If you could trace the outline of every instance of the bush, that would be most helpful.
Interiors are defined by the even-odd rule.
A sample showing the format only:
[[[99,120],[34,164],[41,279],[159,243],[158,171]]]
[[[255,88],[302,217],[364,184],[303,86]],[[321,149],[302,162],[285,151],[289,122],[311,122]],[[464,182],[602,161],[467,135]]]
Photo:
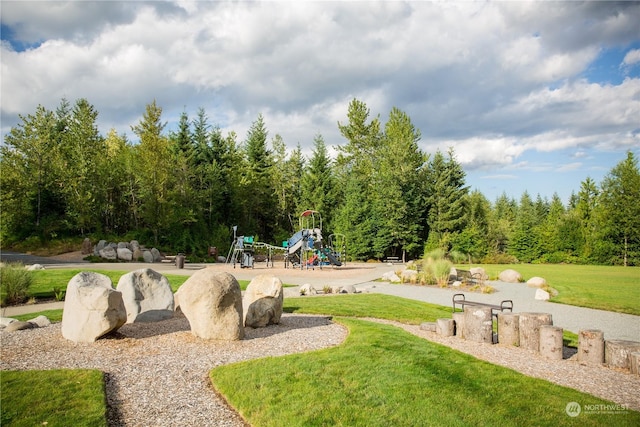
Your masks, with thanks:
[[[29,289],[33,281],[31,272],[25,269],[24,265],[20,263],[3,265],[0,269],[0,305],[5,306],[19,304],[27,301]]]

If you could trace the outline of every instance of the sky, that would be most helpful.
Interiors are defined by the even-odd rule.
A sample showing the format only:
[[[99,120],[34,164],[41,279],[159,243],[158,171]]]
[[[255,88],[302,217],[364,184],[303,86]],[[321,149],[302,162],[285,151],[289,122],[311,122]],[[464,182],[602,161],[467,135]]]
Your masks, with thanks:
[[[349,103],[355,98],[365,103],[384,125],[393,106],[407,113],[422,136],[419,147],[427,153],[452,149],[467,174],[467,184],[493,201],[503,193],[518,200],[524,192],[549,199],[556,193],[566,202],[588,176],[598,182],[631,151],[640,160],[640,2],[558,2],[286,1],[246,2],[188,1],[0,1],[1,31],[0,112],[2,139],[22,116],[34,113],[38,104],[54,111],[64,97],[72,103],[84,97],[98,110],[98,130],[105,136],[111,128],[135,141],[131,127],[140,121],[147,105],[156,100],[170,131],[184,111],[193,119],[202,106],[210,124],[220,127],[224,135],[233,130],[241,143],[254,120],[262,113],[270,139],[280,134],[290,151],[300,144],[304,154],[311,157],[314,137],[321,135],[329,149],[347,143],[338,131],[338,123],[346,123]]]

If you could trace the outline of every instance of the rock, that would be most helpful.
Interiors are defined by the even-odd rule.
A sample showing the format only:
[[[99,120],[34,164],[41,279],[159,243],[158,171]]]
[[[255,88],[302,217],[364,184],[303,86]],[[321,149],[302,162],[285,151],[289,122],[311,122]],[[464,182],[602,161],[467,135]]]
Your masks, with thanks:
[[[19,321],[15,320],[17,321],[11,323],[7,326],[4,329],[5,332],[13,332],[21,330],[33,329],[38,327],[37,325],[29,322]]]
[[[116,260],[117,258],[117,254],[116,250],[112,247],[108,246],[103,249],[99,251],[99,256],[104,259],[111,260]]]
[[[244,333],[242,303],[242,296],[239,284],[233,276],[225,272],[217,272],[210,268],[197,271],[179,288],[177,294],[181,310],[190,323],[192,333],[196,336],[204,339],[237,340],[244,338]]]
[[[223,256],[218,256],[217,258],[217,262],[220,263],[226,263],[226,258]]]
[[[439,318],[436,322],[436,334],[447,337],[454,336],[455,327],[455,323],[453,319],[445,318]]]
[[[548,285],[546,280],[543,278],[535,276],[535,277],[530,278],[527,282],[527,286],[531,287],[540,288],[544,287]]]
[[[484,268],[480,267],[474,267],[469,270],[472,277],[476,279],[485,281],[489,278]]]
[[[100,256],[99,252],[105,248],[107,244],[106,240],[100,240],[96,245],[94,249],[94,255],[96,256]]]
[[[138,247],[133,251],[132,258],[134,261],[138,261],[142,259],[143,259],[143,251]]]
[[[313,295],[317,294],[317,291],[312,285],[308,284],[303,284],[299,289],[301,295]]]
[[[417,270],[412,270],[406,269],[401,272],[401,278],[402,282],[413,282],[417,281],[417,278],[418,274]]]
[[[137,250],[141,250],[141,247],[138,241],[136,240],[131,240],[129,243],[129,244],[128,248],[134,252]]]
[[[154,261],[153,254],[148,250],[144,250],[142,255],[145,263],[153,263]]]
[[[436,332],[436,328],[437,328],[436,322],[424,322],[419,325],[420,330],[423,330],[431,332]]]
[[[452,283],[452,287],[458,287],[462,286],[462,282],[457,280]]]
[[[254,278],[249,284],[245,292],[243,300],[244,325],[255,328],[264,327],[270,324],[278,324],[282,315],[283,307],[283,293],[282,282],[275,276],[268,274],[262,274]]]
[[[392,283],[400,283],[401,279],[395,272],[391,271],[383,274],[382,279],[382,280],[391,282]]]
[[[332,286],[330,289],[332,294],[338,294],[342,292],[342,287],[340,286]]]
[[[76,342],[93,342],[104,335],[121,327],[126,321],[126,312],[121,293],[113,288],[111,280],[107,276],[93,272],[80,272],[69,281],[66,291],[62,321],[62,334],[64,338]]]
[[[161,262],[163,258],[158,249],[154,248],[152,248],[151,251],[152,257],[153,255],[153,262]]]
[[[0,328],[5,328],[10,324],[17,321],[16,319],[5,317],[0,317]]]
[[[173,317],[174,311],[174,297],[171,287],[167,278],[161,274],[151,269],[145,268],[130,272],[122,276],[119,280],[116,289],[122,293],[123,302],[125,306],[127,318],[127,323],[142,322],[151,322],[163,320]]]
[[[27,321],[37,326],[38,327],[46,327],[51,325],[51,321],[45,316],[44,315],[41,315]]]
[[[39,264],[35,264],[28,266],[26,269],[29,271],[44,270],[45,268],[43,265]]]
[[[550,293],[542,289],[536,289],[535,296],[535,298],[536,300],[547,301],[550,299]]]
[[[342,287],[340,291],[340,293],[344,293],[351,294],[357,293],[357,290],[354,285],[347,285],[343,287]]]
[[[84,239],[81,248],[81,254],[84,255],[88,255],[92,253],[92,245],[91,241],[88,237]]]
[[[133,258],[133,254],[131,250],[127,248],[118,248],[117,251],[117,258],[124,261],[131,261]]]
[[[499,275],[499,280],[504,282],[511,283],[518,283],[523,281],[523,277],[520,273],[516,271],[511,269],[509,269],[502,271]]]
[[[124,249],[122,248],[130,249],[129,244],[130,243],[124,242],[118,242],[117,244],[117,248],[115,249]]]

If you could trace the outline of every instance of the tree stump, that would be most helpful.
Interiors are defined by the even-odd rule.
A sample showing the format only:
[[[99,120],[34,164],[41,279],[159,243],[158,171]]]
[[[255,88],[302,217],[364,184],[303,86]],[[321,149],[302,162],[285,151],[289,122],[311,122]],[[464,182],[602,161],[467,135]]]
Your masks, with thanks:
[[[630,367],[631,373],[636,375],[640,375],[640,351],[638,351],[630,353]]]
[[[467,307],[464,312],[464,324],[463,335],[468,341],[491,343],[493,342],[493,326],[492,311],[490,307]]]
[[[464,339],[463,328],[464,330],[464,313],[462,312],[456,312],[454,313],[453,314],[453,318],[455,325],[455,335],[457,338]]]
[[[454,335],[454,319],[441,318],[437,319],[436,326],[436,334],[447,337]]]
[[[621,340],[607,340],[605,343],[605,363],[609,366],[624,369],[630,369],[631,365],[630,356],[631,353],[640,351],[640,342]]]
[[[547,313],[519,313],[519,328],[520,332],[519,336],[520,342],[520,347],[537,352],[539,352],[540,326],[545,325],[552,325],[552,315]]]
[[[498,343],[510,346],[519,346],[520,342],[519,333],[520,335],[519,324],[519,314],[515,313],[498,313]]]
[[[540,332],[539,350],[542,357],[553,360],[562,360],[563,356],[563,330],[562,328],[550,325],[541,325],[539,330]]]
[[[578,336],[578,347],[577,360],[586,364],[595,365],[604,363],[604,335],[603,331],[591,329],[592,330],[580,330]]]

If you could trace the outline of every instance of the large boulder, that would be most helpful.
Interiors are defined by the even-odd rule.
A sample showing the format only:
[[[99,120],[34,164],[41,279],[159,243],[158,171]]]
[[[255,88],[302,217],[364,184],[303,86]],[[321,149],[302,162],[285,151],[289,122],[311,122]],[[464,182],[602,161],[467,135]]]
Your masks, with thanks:
[[[264,327],[270,324],[279,324],[283,310],[283,291],[282,282],[275,276],[268,274],[262,274],[254,278],[249,284],[245,292],[243,300],[244,325],[255,328]]]
[[[100,256],[99,252],[105,248],[107,244],[106,240],[100,240],[96,245],[94,249],[94,255],[96,256]]]
[[[392,271],[388,271],[390,272],[385,272],[382,276],[382,280],[391,282],[392,283],[399,283],[401,282],[401,278],[394,272]]]
[[[152,248],[151,251],[151,253],[153,257],[153,262],[161,262],[163,258],[161,254],[157,248]]]
[[[92,253],[92,245],[91,241],[88,237],[84,239],[81,248],[81,254],[84,255],[88,255]]]
[[[133,254],[131,250],[127,248],[122,248],[118,247],[116,251],[117,251],[117,258],[120,260],[127,261],[131,261],[133,258]]]
[[[535,277],[530,278],[527,282],[527,287],[543,288],[547,286],[547,282],[544,278],[535,276]]]
[[[218,272],[214,269],[208,268],[196,272],[188,279],[183,284],[177,291],[176,296],[181,311],[190,323],[192,333],[196,336],[204,339],[237,340],[244,338],[244,332],[242,308],[242,296],[240,286],[236,279],[231,274],[224,272]]]
[[[152,263],[154,262],[154,258],[152,253],[148,250],[144,250],[142,254],[144,262],[147,263]]]
[[[539,289],[536,289],[535,295],[534,297],[536,300],[547,301],[550,299],[550,293],[542,289],[538,288]]]
[[[106,247],[99,251],[99,256],[104,259],[111,260],[116,260],[117,258],[117,250],[110,246],[106,246]]]
[[[66,291],[61,329],[63,337],[74,342],[93,342],[104,335],[121,327],[126,321],[126,312],[121,292],[114,289],[110,277],[94,272],[80,272],[69,281]]]
[[[145,268],[127,273],[120,278],[116,288],[122,295],[127,317],[127,323],[142,322],[150,322],[164,320],[173,317],[174,309],[174,297],[168,279],[161,274],[151,269]]]
[[[508,269],[503,271],[499,274],[499,280],[504,282],[511,283],[518,283],[523,281],[523,279],[522,275],[518,272],[512,269]]]
[[[473,267],[469,269],[470,273],[474,279],[485,281],[489,278],[487,274],[485,269],[481,267]]]

